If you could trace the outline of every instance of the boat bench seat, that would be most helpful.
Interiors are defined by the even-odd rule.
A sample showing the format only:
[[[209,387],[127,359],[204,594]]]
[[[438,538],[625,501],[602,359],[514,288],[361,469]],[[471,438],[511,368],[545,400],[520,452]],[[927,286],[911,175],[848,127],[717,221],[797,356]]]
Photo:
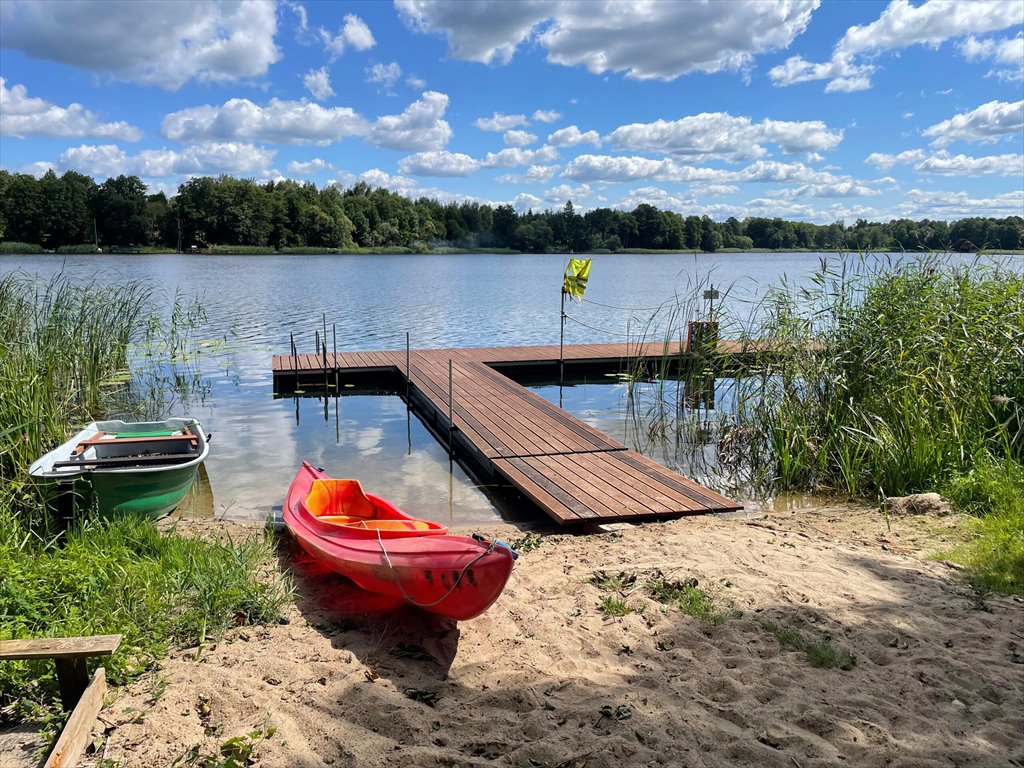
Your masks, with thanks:
[[[184,427],[181,434],[132,436],[128,432],[125,436],[117,435],[109,435],[103,432],[99,432],[91,438],[79,442],[71,455],[76,455],[84,452],[86,448],[99,445],[122,444],[132,444],[158,442],[179,442],[186,441],[191,443],[191,447],[198,448],[198,440],[188,427]]]

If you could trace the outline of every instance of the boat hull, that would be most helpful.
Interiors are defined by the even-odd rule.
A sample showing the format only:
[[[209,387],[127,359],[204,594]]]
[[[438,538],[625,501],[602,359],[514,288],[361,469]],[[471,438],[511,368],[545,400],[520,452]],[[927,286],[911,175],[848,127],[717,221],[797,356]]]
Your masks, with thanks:
[[[131,515],[157,519],[173,511],[186,496],[194,485],[200,465],[208,454],[209,448],[200,424],[196,419],[169,419],[164,421],[132,423],[120,421],[103,421],[90,424],[70,439],[32,464],[28,474],[41,482],[51,484],[50,496],[65,492],[72,486],[83,508],[95,510],[101,517]],[[167,439],[167,433],[179,433],[187,427],[189,439]],[[118,435],[115,439],[101,442],[101,435]]]
[[[406,535],[391,538],[372,532],[350,531],[321,522],[305,508],[304,502],[314,480],[327,477],[324,473],[304,463],[288,491],[283,510],[285,524],[303,550],[332,570],[350,579],[365,590],[401,600],[406,603],[455,620],[468,620],[486,611],[500,595],[511,573],[513,558],[511,551],[505,547],[468,537],[445,534]]]

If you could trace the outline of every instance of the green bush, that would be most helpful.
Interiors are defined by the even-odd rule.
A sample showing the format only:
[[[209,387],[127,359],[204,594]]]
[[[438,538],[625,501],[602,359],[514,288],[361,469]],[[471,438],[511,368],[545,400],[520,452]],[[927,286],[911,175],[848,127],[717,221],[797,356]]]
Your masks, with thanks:
[[[0,254],[38,254],[43,253],[43,249],[41,245],[10,241],[8,242],[0,242]]]

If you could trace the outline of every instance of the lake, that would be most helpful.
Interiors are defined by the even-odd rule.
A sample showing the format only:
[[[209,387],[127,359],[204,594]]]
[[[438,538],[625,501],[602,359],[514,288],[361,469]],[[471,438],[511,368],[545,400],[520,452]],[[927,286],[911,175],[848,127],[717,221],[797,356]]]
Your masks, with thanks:
[[[0,256],[0,273],[22,271],[47,279],[61,271],[73,281],[115,283],[136,280],[200,298],[208,318],[197,338],[226,340],[225,352],[205,358],[201,370],[207,386],[202,400],[171,408],[172,414],[196,416],[213,436],[197,513],[229,518],[263,518],[281,500],[302,458],[324,468],[335,477],[358,477],[367,489],[389,499],[413,514],[452,524],[479,524],[530,513],[506,489],[479,487],[431,436],[397,395],[362,395],[324,399],[274,399],[270,355],[287,352],[293,334],[300,352],[311,352],[326,315],[328,350],[404,349],[408,331],[413,348],[559,343],[560,290],[567,257],[560,255],[419,255],[223,256],[183,254],[179,255],[80,255]],[[783,278],[799,286],[820,267],[821,258],[838,263],[836,255],[759,253],[755,254],[595,255],[585,302],[566,304],[565,344],[624,341],[628,338],[664,339],[659,306],[688,300],[712,283],[723,291],[726,310],[746,318],[766,288]],[[662,449],[642,438],[629,418],[625,385],[609,380],[569,387],[537,387],[536,391],[601,430],[657,460],[665,461]]]

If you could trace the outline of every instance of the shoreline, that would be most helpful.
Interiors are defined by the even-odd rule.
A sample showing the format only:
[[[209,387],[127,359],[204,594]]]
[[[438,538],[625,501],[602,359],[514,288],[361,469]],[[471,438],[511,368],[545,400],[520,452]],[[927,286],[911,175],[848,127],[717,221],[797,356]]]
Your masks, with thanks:
[[[762,765],[766,766],[897,765],[995,765],[1023,757],[1024,714],[1012,704],[1023,696],[1024,599],[978,595],[960,583],[955,566],[921,557],[959,539],[957,519],[914,516],[884,521],[876,508],[837,506],[736,519],[707,516],[623,527],[610,533],[585,535],[540,531],[538,547],[522,553],[506,591],[485,615],[460,625],[408,608],[380,615],[369,612],[364,593],[300,556],[284,541],[275,566],[292,569],[298,591],[282,625],[239,627],[217,644],[176,651],[153,672],[122,690],[102,713],[94,734],[106,742],[85,764],[99,766],[103,757],[120,766],[168,765],[194,747],[213,755],[228,738],[259,731],[254,753],[260,766],[585,766]],[[597,607],[606,593],[592,581],[600,571],[695,580],[727,617],[716,626],[653,600],[636,584],[620,593],[633,610],[618,618],[602,614]],[[802,652],[785,649],[766,629],[770,623],[852,653],[857,661],[850,670],[813,668]],[[180,521],[179,531],[202,536],[224,531],[244,536],[260,528],[240,522]],[[476,530],[508,539],[523,535],[519,528],[501,523]]]

